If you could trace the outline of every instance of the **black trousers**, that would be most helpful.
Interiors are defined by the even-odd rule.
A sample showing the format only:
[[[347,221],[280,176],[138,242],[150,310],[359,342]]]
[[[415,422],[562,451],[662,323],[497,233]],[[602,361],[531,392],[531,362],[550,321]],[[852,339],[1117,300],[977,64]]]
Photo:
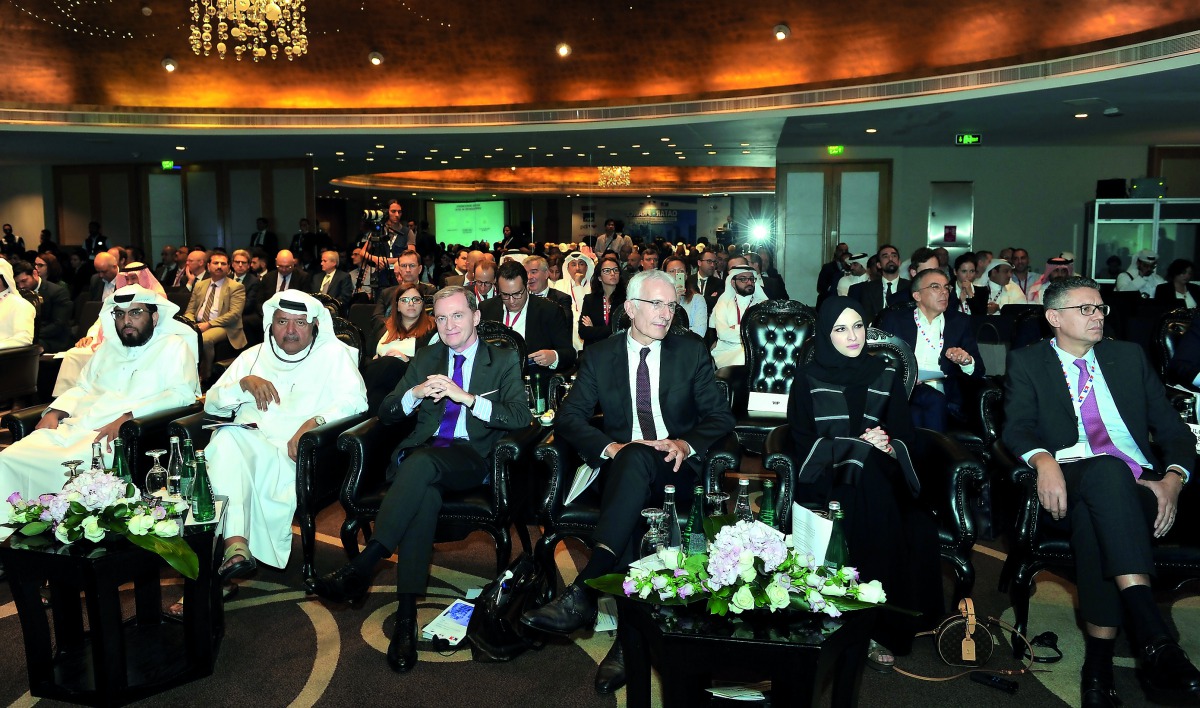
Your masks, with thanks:
[[[644,524],[640,512],[649,506],[661,506],[664,485],[675,484],[677,512],[681,518],[685,517],[690,507],[693,488],[700,478],[697,461],[685,460],[678,472],[672,471],[672,464],[664,461],[665,453],[643,444],[629,444],[622,448],[602,473],[604,477],[599,520],[593,539],[612,550],[622,568],[637,558],[641,539],[638,533]]]
[[[397,592],[403,594],[423,594],[426,589],[438,516],[442,505],[442,492],[464,490],[481,485],[488,474],[487,462],[467,444],[455,444],[445,448],[421,447],[410,449],[400,462],[393,462],[387,474],[393,481],[382,503],[376,519],[373,538],[389,549],[397,548]]]
[[[1157,501],[1150,489],[1137,484],[1127,464],[1111,455],[1100,455],[1093,458],[1062,464],[1068,503],[1067,516],[1056,523],[1043,508],[1039,521],[1068,530],[1076,564],[1076,577],[1081,613],[1085,621],[1104,628],[1122,626],[1122,606],[1113,577],[1129,574],[1154,574],[1151,542],[1153,523],[1157,513]],[[1147,470],[1146,476],[1157,475]]]

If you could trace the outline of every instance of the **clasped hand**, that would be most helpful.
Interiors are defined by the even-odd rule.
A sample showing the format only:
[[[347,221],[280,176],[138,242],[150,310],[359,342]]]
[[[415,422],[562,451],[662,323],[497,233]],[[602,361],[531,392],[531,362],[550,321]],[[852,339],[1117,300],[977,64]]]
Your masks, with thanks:
[[[444,398],[449,398],[456,403],[465,404],[471,396],[466,392],[448,376],[443,374],[435,374],[427,377],[426,381],[413,388],[413,396],[419,399],[430,398],[436,402],[440,401]]]
[[[878,426],[866,429],[860,438],[880,450],[886,452],[890,451],[890,437],[882,427]]]

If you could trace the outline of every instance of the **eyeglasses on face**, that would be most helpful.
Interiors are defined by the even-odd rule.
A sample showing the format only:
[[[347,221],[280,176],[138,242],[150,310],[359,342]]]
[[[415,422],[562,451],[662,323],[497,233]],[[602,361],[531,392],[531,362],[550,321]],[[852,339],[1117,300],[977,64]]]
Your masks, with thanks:
[[[524,296],[528,289],[524,288],[514,293],[505,293],[501,291],[498,291],[498,296],[503,300],[513,301],[519,299]]]
[[[668,302],[660,300],[649,300],[638,298],[630,298],[630,300],[647,304],[651,307],[652,311],[662,311],[664,308],[671,313],[674,314],[678,307],[678,302]]]
[[[423,297],[419,296],[409,296],[405,297],[401,297],[398,299],[398,303],[410,305],[418,304],[423,302]]]
[[[616,267],[608,267],[606,268],[602,268],[599,272],[603,275],[607,275],[618,274],[620,271],[620,269]]]
[[[758,279],[754,276],[746,275],[744,276],[735,276],[732,280],[736,283],[742,284],[753,283]]]
[[[920,290],[928,290],[935,293],[939,293],[943,291],[948,291],[950,287],[946,284],[938,283],[933,283],[933,284],[920,288]]]
[[[113,319],[119,321],[125,318],[137,320],[142,319],[149,312],[143,308],[134,308],[127,311],[119,309],[114,309],[112,312]]]
[[[1063,310],[1075,309],[1079,310],[1080,314],[1086,317],[1094,315],[1098,311],[1104,316],[1108,315],[1111,309],[1109,305],[1105,304],[1088,304],[1055,308],[1050,309]]]

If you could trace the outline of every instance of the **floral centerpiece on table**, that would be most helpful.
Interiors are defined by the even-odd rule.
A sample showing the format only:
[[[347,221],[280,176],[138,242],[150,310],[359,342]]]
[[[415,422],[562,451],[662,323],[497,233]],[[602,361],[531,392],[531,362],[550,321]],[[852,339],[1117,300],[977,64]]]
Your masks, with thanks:
[[[886,595],[879,581],[860,582],[857,570],[850,567],[832,569],[819,564],[812,553],[791,548],[788,537],[760,522],[734,521],[733,516],[706,520],[705,530],[709,540],[707,553],[686,555],[677,550],[662,550],[648,563],[640,562],[631,567],[627,575],[613,574],[592,580],[589,584],[603,591],[657,604],[680,605],[706,600],[708,612],[718,615],[764,609],[772,612],[789,607],[838,617],[844,612],[878,605],[886,601]]]
[[[34,537],[50,532],[60,543],[69,544],[83,539],[99,543],[109,531],[122,535],[135,544],[164,558],[171,566],[190,579],[196,579],[200,567],[195,553],[180,536],[180,525],[177,520],[168,518],[169,513],[184,510],[149,504],[142,500],[135,486],[107,472],[88,471],[73,477],[60,492],[43,494],[34,499],[26,500],[16,491],[0,503],[0,525],[12,527],[23,536]]]

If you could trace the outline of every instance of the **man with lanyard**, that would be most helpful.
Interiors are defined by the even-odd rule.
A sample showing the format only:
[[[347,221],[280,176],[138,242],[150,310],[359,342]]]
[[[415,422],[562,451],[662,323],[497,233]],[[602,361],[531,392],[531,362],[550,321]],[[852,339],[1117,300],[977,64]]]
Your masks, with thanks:
[[[753,304],[766,301],[767,297],[759,282],[757,271],[748,265],[745,258],[731,258],[726,281],[726,288],[717,301],[710,319],[710,325],[716,333],[717,341],[711,350],[716,368],[745,364],[745,359],[740,330],[742,316]]]
[[[490,261],[481,260],[474,266],[472,279],[463,286],[472,291],[480,304],[496,296],[496,265]]]
[[[1011,282],[1017,285],[1028,300],[1031,286],[1036,282],[1041,273],[1029,270],[1029,256],[1027,250],[1019,247],[1012,249],[1012,268],[1013,272]]]
[[[1008,358],[1003,443],[1037,473],[1037,496],[1044,511],[1041,522],[1069,532],[1085,640],[1081,682],[1082,706],[1120,706],[1113,678],[1114,644],[1123,624],[1136,659],[1140,659],[1139,677],[1148,698],[1158,704],[1194,705],[1200,702],[1200,675],[1176,640],[1157,606],[1149,582],[1154,569],[1152,539],[1165,537],[1176,521],[1181,491],[1194,470],[1196,438],[1167,400],[1162,382],[1138,344],[1104,339],[1104,320],[1109,311],[1094,280],[1077,276],[1049,285],[1043,297],[1046,318],[1056,336],[1012,352]]]
[[[497,269],[497,297],[482,303],[479,307],[482,319],[502,323],[523,337],[527,345],[528,373],[541,381],[548,380],[551,371],[568,369],[575,363],[576,353],[571,340],[571,327],[566,310],[543,298],[531,295],[526,269],[519,263],[507,261]]]
[[[919,380],[910,397],[910,406],[915,426],[941,431],[946,429],[947,413],[961,414],[963,399],[959,377],[982,378],[985,372],[971,324],[971,316],[949,309],[950,279],[940,268],[926,267],[913,277],[911,295],[918,305],[914,310],[902,309],[886,311],[879,327],[900,337],[913,348],[919,371]]]

